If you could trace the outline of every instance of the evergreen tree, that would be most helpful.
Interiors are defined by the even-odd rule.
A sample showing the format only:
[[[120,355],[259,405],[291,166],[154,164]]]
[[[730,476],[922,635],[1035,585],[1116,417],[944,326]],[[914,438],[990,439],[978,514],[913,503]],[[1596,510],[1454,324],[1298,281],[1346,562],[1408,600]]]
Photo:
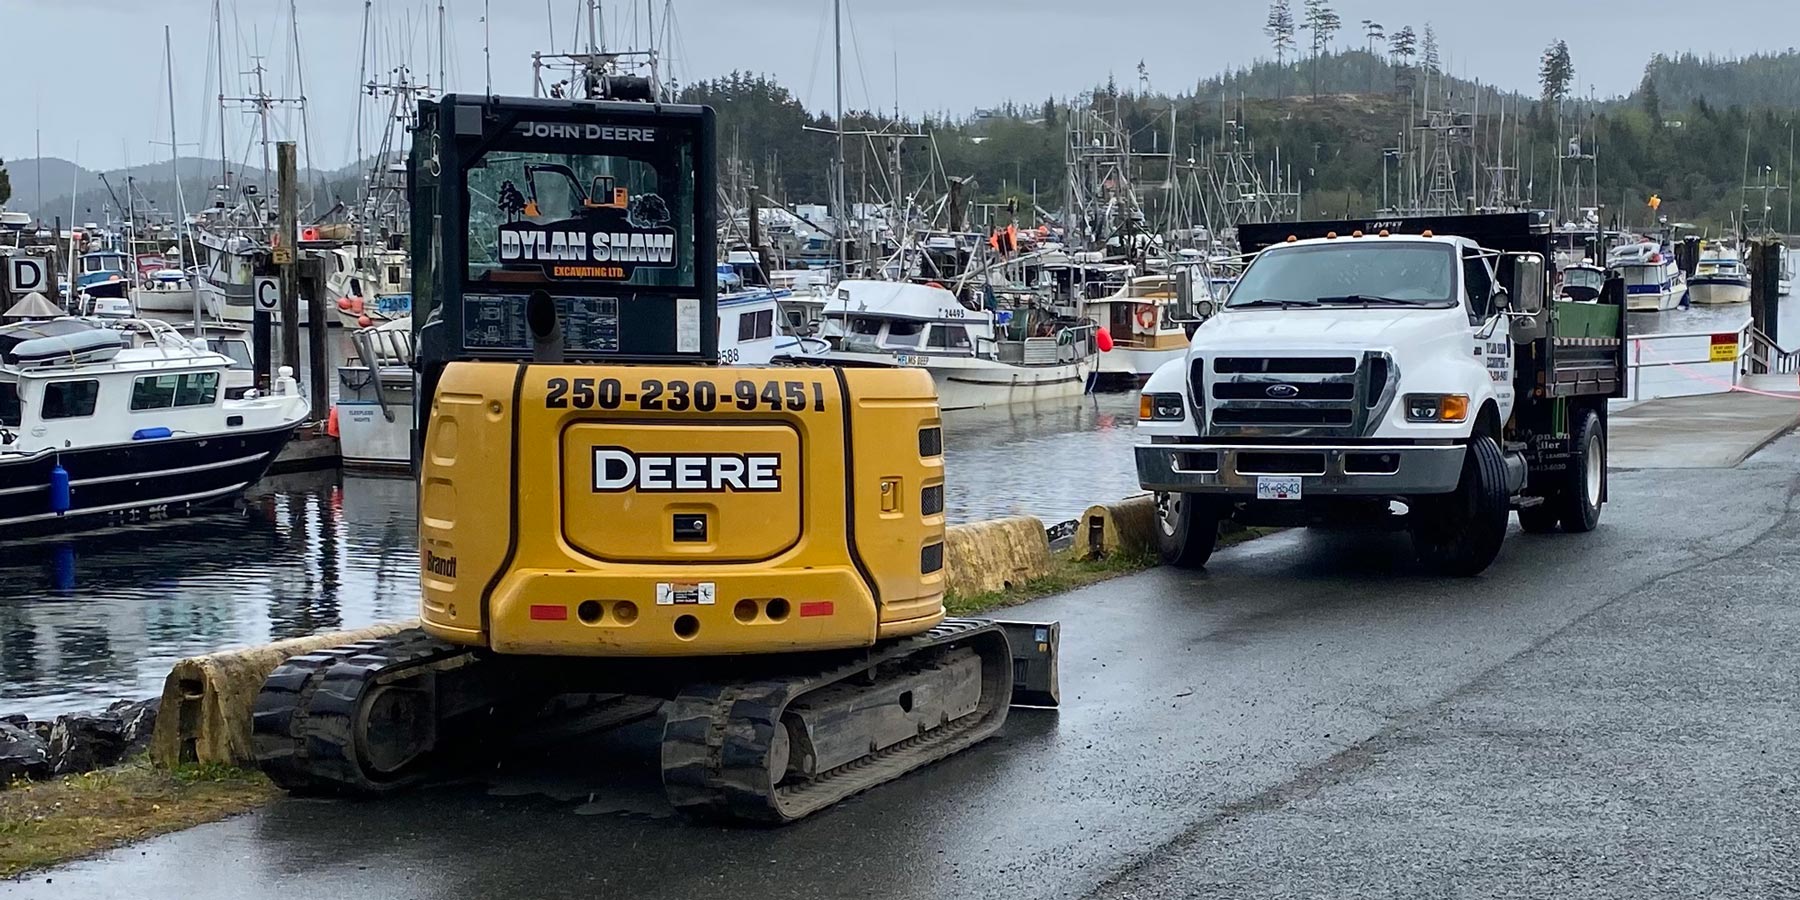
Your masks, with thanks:
[[[1403,89],[1409,96],[1414,86],[1411,67],[1412,60],[1418,55],[1417,35],[1412,25],[1406,25],[1392,35],[1389,41],[1390,56],[1396,71],[1396,91]]]
[[[1546,106],[1555,106],[1567,97],[1574,73],[1570,52],[1565,41],[1559,40],[1546,49],[1543,55],[1540,68],[1540,80],[1542,88],[1542,97]]]
[[[1341,27],[1341,18],[1329,4],[1329,0],[1305,0],[1304,14],[1305,23],[1302,27],[1311,33],[1310,45],[1312,54],[1312,93],[1315,99],[1318,95],[1318,61],[1320,54],[1328,48],[1331,38]]]
[[[1663,118],[1660,93],[1653,78],[1647,74],[1640,88],[1640,92],[1645,112],[1653,128],[1662,128]]]
[[[1277,54],[1277,65],[1285,65],[1285,53],[1295,46],[1296,24],[1289,0],[1273,0],[1264,30]]]
[[[10,180],[10,176],[5,166],[4,160],[0,160],[0,205],[3,205],[10,200],[12,193],[12,188]]]
[[[1433,24],[1427,21],[1423,34],[1421,51],[1423,68],[1427,71],[1434,74],[1440,73],[1442,64],[1439,44]]]

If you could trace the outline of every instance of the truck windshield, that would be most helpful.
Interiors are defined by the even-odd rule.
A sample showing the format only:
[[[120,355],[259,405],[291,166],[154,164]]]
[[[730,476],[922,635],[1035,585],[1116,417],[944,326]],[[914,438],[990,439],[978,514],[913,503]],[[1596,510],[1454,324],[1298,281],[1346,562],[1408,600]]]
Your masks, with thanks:
[[[1298,247],[1276,247],[1262,254],[1245,272],[1226,305],[1231,308],[1285,304],[1312,306],[1324,303],[1353,303],[1367,305],[1399,305],[1444,308],[1456,305],[1455,276],[1459,270],[1455,253],[1448,245],[1384,243],[1366,240],[1352,243]]]

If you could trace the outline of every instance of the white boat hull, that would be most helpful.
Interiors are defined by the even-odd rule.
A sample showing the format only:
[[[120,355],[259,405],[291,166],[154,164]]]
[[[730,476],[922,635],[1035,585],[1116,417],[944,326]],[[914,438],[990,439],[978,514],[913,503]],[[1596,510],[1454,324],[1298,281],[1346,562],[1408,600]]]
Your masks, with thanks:
[[[1750,284],[1731,281],[1712,281],[1697,279],[1689,285],[1691,302],[1697,305],[1725,305],[1749,302],[1751,293]]]
[[[1128,348],[1115,346],[1113,350],[1099,354],[1097,370],[1102,377],[1114,379],[1134,377],[1140,382],[1146,379],[1165,363],[1183,358],[1188,350],[1184,347],[1152,350]]]
[[[130,295],[134,308],[140,312],[173,313],[185,313],[193,315],[196,292],[192,287],[183,289],[163,290],[134,289]]]
[[[385,469],[404,469],[410,467],[413,408],[409,405],[389,404],[388,409],[394,416],[390,422],[377,402],[341,401],[337,403],[340,454],[346,467]]]
[[[816,363],[903,368],[923,368],[931,375],[938,395],[940,409],[945,411],[1061,400],[1084,395],[1088,379],[1094,368],[1092,357],[1066,364],[1034,366],[1015,365],[985,359],[946,357],[903,357],[869,353],[828,351],[817,353],[793,353],[786,358]]]
[[[940,362],[935,360],[924,367],[931,373],[938,392],[940,408],[946,411],[1049,401],[1078,397],[1084,394],[1088,375],[1093,369],[1091,360],[1052,366],[1018,366],[986,360],[968,359]]]

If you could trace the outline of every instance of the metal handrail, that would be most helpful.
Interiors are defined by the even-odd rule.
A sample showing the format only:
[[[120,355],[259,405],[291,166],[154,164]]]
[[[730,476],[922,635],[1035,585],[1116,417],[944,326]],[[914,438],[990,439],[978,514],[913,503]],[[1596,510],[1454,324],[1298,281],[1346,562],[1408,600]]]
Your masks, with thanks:
[[[1630,352],[1626,361],[1632,380],[1631,399],[1642,401],[1641,378],[1643,369],[1714,364],[1722,364],[1727,361],[1711,359],[1710,352],[1703,358],[1666,359],[1659,357],[1650,361],[1643,360],[1643,344],[1662,341],[1707,338],[1727,332],[1715,331],[1673,332],[1627,336]],[[1742,363],[1749,357],[1752,343],[1751,333],[1756,331],[1750,322],[1736,329],[1737,350],[1732,361],[1731,387],[1735,388],[1744,372]]]
[[[1782,348],[1758,328],[1751,326],[1748,330],[1749,341],[1746,354],[1752,370],[1745,374],[1759,375],[1766,374],[1787,375],[1800,374],[1800,351],[1792,351]]]

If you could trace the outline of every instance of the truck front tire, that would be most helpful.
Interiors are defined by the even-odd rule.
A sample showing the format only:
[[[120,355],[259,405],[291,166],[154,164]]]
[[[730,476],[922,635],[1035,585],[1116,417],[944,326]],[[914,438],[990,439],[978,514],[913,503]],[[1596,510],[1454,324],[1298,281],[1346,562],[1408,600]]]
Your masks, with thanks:
[[[1171,492],[1155,494],[1158,553],[1162,564],[1185,569],[1199,569],[1205,565],[1216,546],[1220,523],[1219,507],[1197,495]]]
[[[1448,494],[1416,498],[1411,505],[1410,526],[1415,551],[1422,565],[1435,573],[1465,577],[1477,575],[1486,569],[1498,555],[1511,517],[1504,458],[1501,448],[1494,438],[1478,434],[1469,444],[1457,490]]]

